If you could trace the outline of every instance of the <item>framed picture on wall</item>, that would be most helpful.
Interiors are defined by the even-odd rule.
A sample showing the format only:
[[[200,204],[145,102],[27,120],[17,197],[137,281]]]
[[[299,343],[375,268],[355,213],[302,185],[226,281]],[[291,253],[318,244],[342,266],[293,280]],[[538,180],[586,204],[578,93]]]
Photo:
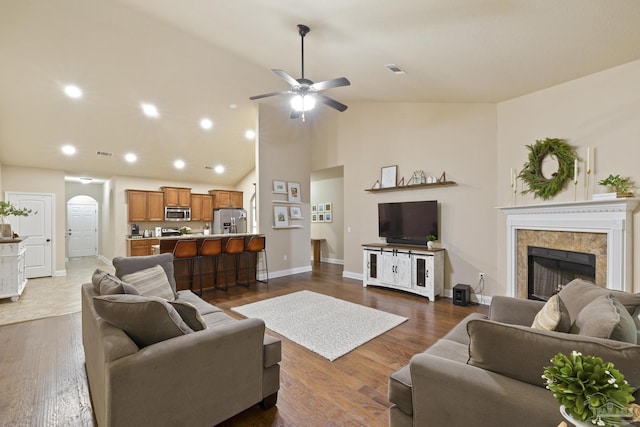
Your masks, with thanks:
[[[381,167],[381,188],[387,188],[396,187],[397,171],[397,165],[392,166]]]
[[[325,212],[331,212],[332,210],[332,203],[330,202],[328,202],[324,204]]]
[[[320,212],[324,212],[325,211],[325,207],[323,203],[319,203],[321,204],[318,204],[318,210],[319,214]]]
[[[317,213],[317,206],[318,208],[317,204],[312,204],[311,207],[311,212],[313,213]]]
[[[274,206],[274,223],[275,227],[286,227],[289,225],[288,210],[287,206]]]
[[[302,219],[302,217],[301,208],[298,206],[291,206],[290,209],[290,215],[291,219]]]
[[[325,214],[324,213],[320,213],[318,214],[318,218],[317,222],[325,222],[324,218],[325,216]]]
[[[301,184],[293,182],[289,182],[287,183],[288,195],[288,201],[291,202],[301,202],[300,185]]]
[[[317,214],[315,213],[314,212],[311,216],[311,222],[313,223],[317,222]]]
[[[287,194],[287,189],[286,182],[284,181],[277,180],[273,180],[273,193],[282,194]]]
[[[331,221],[332,223],[332,213],[330,212],[325,212],[324,217],[324,222],[330,223]]]

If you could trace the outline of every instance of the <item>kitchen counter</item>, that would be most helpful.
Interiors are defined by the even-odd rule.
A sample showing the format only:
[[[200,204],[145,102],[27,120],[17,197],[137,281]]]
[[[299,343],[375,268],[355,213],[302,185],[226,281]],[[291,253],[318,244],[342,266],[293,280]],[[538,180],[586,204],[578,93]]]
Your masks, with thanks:
[[[253,236],[262,236],[262,234],[246,233],[224,234],[212,234],[206,235],[202,233],[192,233],[190,234],[185,234],[177,236],[146,237],[137,238],[133,238],[127,237],[126,239],[127,241],[134,240],[155,240],[153,239],[162,240],[169,240],[192,239],[196,239],[218,237],[223,238],[227,237],[240,236],[248,237]]]

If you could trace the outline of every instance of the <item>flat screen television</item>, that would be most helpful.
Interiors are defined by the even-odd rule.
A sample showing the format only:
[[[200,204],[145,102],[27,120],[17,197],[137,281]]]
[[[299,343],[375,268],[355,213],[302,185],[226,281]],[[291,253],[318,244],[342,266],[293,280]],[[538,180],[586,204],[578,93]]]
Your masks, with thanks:
[[[420,201],[388,203],[378,203],[379,230],[379,236],[386,238],[387,243],[394,243],[420,245],[426,244],[426,236],[433,234],[438,238],[438,209],[436,200],[431,201]]]

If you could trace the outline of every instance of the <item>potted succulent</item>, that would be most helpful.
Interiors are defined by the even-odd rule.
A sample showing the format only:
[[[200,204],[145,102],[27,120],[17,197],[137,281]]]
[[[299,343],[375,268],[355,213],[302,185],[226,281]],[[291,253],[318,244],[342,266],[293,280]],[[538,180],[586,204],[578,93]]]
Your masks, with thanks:
[[[19,209],[14,205],[8,202],[4,201],[0,201],[0,238],[7,239],[13,238],[13,234],[11,230],[11,225],[6,217],[13,216],[28,216],[33,213],[31,209],[23,208]]]
[[[546,388],[552,391],[554,397],[561,405],[560,412],[568,421],[577,426],[587,425],[605,427],[620,426],[631,420],[635,421],[638,416],[638,405],[630,403],[635,400],[633,396],[634,388],[629,385],[624,376],[611,362],[604,362],[602,358],[593,356],[583,356],[581,352],[573,351],[569,356],[559,353],[551,359],[552,365],[545,367],[542,378],[546,380]]]
[[[599,185],[607,186],[616,192],[617,197],[631,197],[634,195],[631,191],[634,185],[630,178],[623,178],[617,175],[610,174],[608,177],[598,182]]]
[[[431,234],[426,237],[426,241],[427,247],[428,249],[432,249],[435,241],[437,240],[437,237],[435,235]]]

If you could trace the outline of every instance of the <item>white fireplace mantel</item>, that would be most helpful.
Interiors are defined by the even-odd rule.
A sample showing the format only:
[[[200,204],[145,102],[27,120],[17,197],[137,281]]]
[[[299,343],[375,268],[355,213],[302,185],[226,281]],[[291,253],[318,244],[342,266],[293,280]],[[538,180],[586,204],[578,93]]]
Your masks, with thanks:
[[[632,215],[640,200],[632,197],[608,200],[597,200],[501,207],[499,208],[507,217],[507,288],[510,296],[517,296],[517,229],[535,230],[607,233],[607,273],[606,284],[607,288],[631,292],[633,287],[632,268]]]

